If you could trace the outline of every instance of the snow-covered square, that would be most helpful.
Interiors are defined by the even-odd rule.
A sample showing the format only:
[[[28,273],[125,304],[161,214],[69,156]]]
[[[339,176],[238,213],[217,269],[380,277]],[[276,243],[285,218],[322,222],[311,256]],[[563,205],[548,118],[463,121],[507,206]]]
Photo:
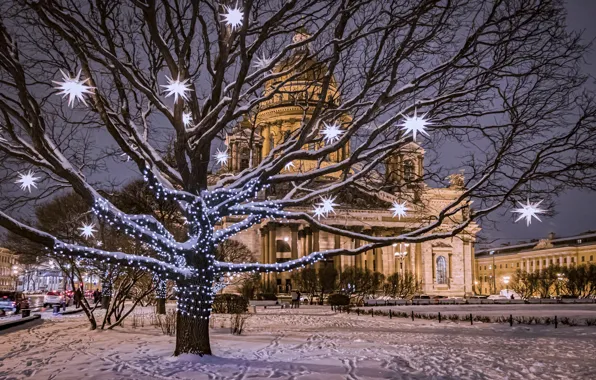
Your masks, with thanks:
[[[474,324],[401,319],[340,313],[334,313],[326,307],[303,306],[299,309],[260,309],[248,319],[246,331],[240,336],[230,335],[229,316],[215,315],[211,326],[214,357],[172,356],[175,338],[163,335],[160,330],[146,321],[145,327],[132,328],[130,319],[123,328],[106,331],[89,331],[84,316],[45,318],[42,324],[2,335],[3,344],[0,348],[0,378],[5,379],[300,379],[417,379],[421,378],[470,379],[587,379],[596,377],[596,367],[593,354],[596,349],[596,327],[536,326],[478,323]],[[149,310],[139,309],[138,313],[149,315]]]

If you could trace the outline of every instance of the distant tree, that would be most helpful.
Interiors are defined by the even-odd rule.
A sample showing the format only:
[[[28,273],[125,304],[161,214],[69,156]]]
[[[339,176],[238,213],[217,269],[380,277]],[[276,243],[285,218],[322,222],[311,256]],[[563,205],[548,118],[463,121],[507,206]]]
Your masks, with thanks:
[[[518,269],[514,275],[510,283],[509,287],[519,295],[523,299],[528,299],[533,296],[536,292],[538,288],[538,274],[535,272],[529,272]]]
[[[347,267],[342,273],[340,280],[339,287],[344,294],[352,295],[356,296],[356,301],[358,304],[362,303],[365,297],[374,295],[381,287],[384,281],[384,275],[378,272],[374,272],[368,269],[365,269],[353,267]]]
[[[592,264],[585,265],[573,266],[563,269],[564,276],[562,288],[564,292],[569,295],[575,297],[587,297],[596,295],[596,265]]]
[[[234,263],[249,262],[255,262],[254,254],[246,245],[239,241],[230,239],[222,242],[217,247],[215,255],[217,261],[226,261]]]
[[[552,266],[552,265],[538,272],[537,291],[541,298],[549,298],[555,289],[556,282],[559,280],[557,274],[561,273],[561,268],[557,266]]]
[[[325,265],[317,271],[318,282],[319,288],[320,297],[319,301],[322,305],[324,295],[334,292],[337,288],[338,272],[333,265]]]
[[[390,296],[396,298],[409,298],[413,296],[419,289],[419,285],[414,275],[410,272],[400,273],[396,272],[389,276],[383,286],[383,290],[385,295]]]
[[[316,269],[312,266],[308,266],[292,273],[291,279],[293,284],[295,284],[295,288],[299,290],[302,293],[308,294],[310,302],[312,305],[314,296],[318,293],[319,289],[319,278]]]

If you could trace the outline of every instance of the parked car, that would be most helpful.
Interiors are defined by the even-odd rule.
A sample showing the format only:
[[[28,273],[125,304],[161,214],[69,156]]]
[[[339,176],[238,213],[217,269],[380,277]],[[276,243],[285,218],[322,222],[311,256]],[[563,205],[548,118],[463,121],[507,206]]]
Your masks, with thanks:
[[[61,305],[65,299],[64,295],[63,295],[59,292],[49,291],[51,292],[47,292],[44,296],[43,306],[46,307],[56,305]]]
[[[430,301],[431,297],[428,295],[417,295],[412,298],[414,299],[429,299]]]
[[[0,310],[6,311],[10,311],[17,314],[20,310],[21,300],[22,302],[25,298],[22,292],[4,291],[0,291]]]

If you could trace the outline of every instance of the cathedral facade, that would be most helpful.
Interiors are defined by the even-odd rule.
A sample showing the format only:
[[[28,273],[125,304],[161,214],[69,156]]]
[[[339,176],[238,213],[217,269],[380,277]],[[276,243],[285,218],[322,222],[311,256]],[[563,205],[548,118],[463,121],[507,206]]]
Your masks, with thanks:
[[[450,176],[450,186],[445,188],[430,188],[421,179],[424,173],[424,149],[414,142],[410,142],[385,161],[384,169],[368,179],[368,183],[357,183],[334,194],[339,207],[325,219],[323,223],[373,236],[394,236],[423,227],[444,207],[461,194],[463,187],[462,174]],[[365,268],[382,273],[387,277],[396,272],[400,273],[411,272],[421,284],[420,294],[459,296],[473,293],[474,266],[474,241],[479,228],[473,224],[454,237],[414,244],[401,244],[376,249],[354,256],[338,256],[315,265],[332,265],[340,272],[350,266]],[[255,115],[240,122],[226,138],[230,158],[226,172],[236,173],[256,165],[309,118],[308,103],[320,101],[321,83],[316,80],[321,70],[313,60],[306,60],[303,66],[313,68],[283,84],[284,77],[266,83],[263,95],[268,96],[275,87],[279,92],[262,104]],[[366,242],[321,231],[305,222],[288,222],[267,220],[234,236],[254,253],[256,261],[263,263],[278,263],[299,258],[313,252],[339,248],[356,248]],[[276,285],[279,292],[289,292],[292,286],[290,273],[266,274],[265,280]],[[399,219],[389,211],[394,201],[408,199],[409,214]],[[303,160],[286,167],[286,171],[308,171],[316,166],[317,162]],[[340,98],[336,83],[332,81],[325,100],[332,108]],[[350,145],[346,144],[340,150],[329,155],[328,163],[338,162],[350,154]],[[271,198],[281,197],[288,188],[272,188],[264,196]],[[457,223],[464,216],[459,214],[446,223],[445,230]],[[350,116],[345,115],[337,122],[349,124]],[[224,225],[239,222],[238,218],[227,218]],[[324,181],[337,180],[337,174],[320,179]],[[312,211],[312,205],[304,205],[299,211]],[[289,60],[300,58],[299,53]],[[317,146],[308,146],[308,150]],[[287,61],[279,65],[291,63]]]

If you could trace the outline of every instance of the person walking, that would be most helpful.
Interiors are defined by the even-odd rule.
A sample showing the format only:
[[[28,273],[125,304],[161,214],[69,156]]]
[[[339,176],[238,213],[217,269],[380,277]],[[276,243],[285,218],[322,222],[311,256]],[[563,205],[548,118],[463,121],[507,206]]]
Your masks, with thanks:
[[[75,291],[74,296],[74,298],[75,308],[79,308],[82,297],[82,292],[80,287]]]
[[[297,302],[296,304],[299,309],[300,306],[301,298],[301,294],[300,291],[297,291]]]
[[[296,291],[292,291],[291,294],[291,308],[296,308],[297,306],[297,302],[296,302],[298,298],[297,293]]]
[[[93,293],[94,304],[97,304],[99,302],[101,295],[100,291],[97,288]]]

